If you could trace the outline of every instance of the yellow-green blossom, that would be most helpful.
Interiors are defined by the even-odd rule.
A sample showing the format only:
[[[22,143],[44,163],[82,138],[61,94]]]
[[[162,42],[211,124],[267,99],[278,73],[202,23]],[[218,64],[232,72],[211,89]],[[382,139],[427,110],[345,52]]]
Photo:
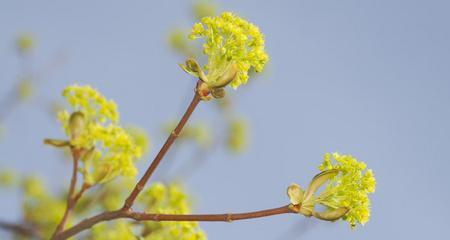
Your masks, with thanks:
[[[227,143],[228,147],[231,151],[236,153],[241,152],[244,150],[247,145],[248,139],[248,129],[247,125],[245,121],[241,119],[234,119],[229,122],[228,132]]]
[[[376,183],[371,169],[366,170],[366,166],[364,162],[359,162],[350,155],[341,155],[337,153],[329,154],[328,152],[324,157],[323,161],[319,168],[322,172],[315,176],[311,182],[307,190],[303,191],[298,185],[292,184],[288,189],[288,193],[293,209],[306,216],[314,216],[320,219],[331,221],[341,218],[349,222],[352,228],[359,224],[363,225],[369,220],[370,212],[370,201],[367,194],[374,192]],[[315,207],[318,203],[328,208],[322,212],[316,212]],[[327,180],[328,183],[323,191],[316,196],[314,194]]]
[[[40,179],[35,177],[28,177],[23,180],[22,187],[24,198],[22,205],[23,209],[23,221],[28,225],[33,226],[39,235],[46,239],[50,237],[63,215],[65,210],[66,202],[61,196],[61,198],[53,197],[44,187]]]
[[[6,169],[0,169],[0,187],[10,187],[14,184],[15,180],[16,177],[14,172],[10,170]]]
[[[20,52],[21,53],[27,53],[31,51],[34,45],[34,40],[32,35],[28,33],[21,33],[16,40],[16,44],[17,48]]]
[[[179,184],[173,183],[166,185],[159,183],[154,183],[142,194],[140,201],[146,208],[146,212],[152,213],[171,214],[189,214],[191,210],[189,209],[191,204],[188,197]],[[197,222],[146,222],[144,226],[143,232],[151,232],[146,236],[142,236],[147,240],[157,240],[161,239],[168,240],[205,240],[206,238],[205,234],[199,227]]]
[[[32,96],[34,89],[34,87],[32,83],[29,79],[21,79],[17,87],[16,92],[18,100],[22,101],[26,101],[27,100]]]
[[[188,39],[186,39],[186,34],[187,30],[177,29],[173,29],[173,30],[169,32],[167,42],[168,40],[169,47],[171,47],[175,52],[180,53],[185,56],[188,57],[194,57],[198,51],[194,46],[195,45],[189,44],[192,42],[188,42]]]
[[[129,135],[118,123],[119,116],[116,105],[113,100],[108,100],[102,95],[94,89],[89,86],[84,86],[72,85],[63,90],[63,95],[73,110],[72,112],[64,111],[58,113],[58,118],[70,140],[71,145],[77,149],[83,150],[84,154],[81,159],[83,164],[81,171],[84,176],[87,183],[92,184],[106,182],[119,175],[126,176],[134,176],[137,172],[134,163],[142,154],[142,148],[134,141],[137,140]]]
[[[247,82],[248,76],[248,71],[252,68],[257,72],[262,71],[268,59],[268,57],[264,49],[264,39],[258,28],[254,25],[239,17],[229,12],[225,12],[220,15],[215,17],[204,17],[201,22],[193,25],[189,39],[204,38],[203,53],[208,56],[208,63],[204,66],[208,72],[206,76],[200,76],[203,81],[211,88],[222,87],[230,83],[233,88],[237,88],[238,86]]]
[[[139,239],[134,234],[132,230],[133,225],[125,220],[120,220],[115,220],[110,223],[103,223],[95,225],[92,228],[90,236],[86,239],[95,240],[135,240]]]
[[[217,7],[212,1],[208,0],[197,0],[192,6],[192,11],[194,16],[196,20],[200,20],[204,17],[212,16],[216,14],[216,9]]]
[[[127,133],[131,136],[135,144],[142,150],[142,154],[146,154],[149,151],[150,147],[150,141],[147,135],[144,130],[138,127],[134,126],[127,126],[125,129]]]
[[[318,197],[318,201],[331,209],[335,209],[341,207],[347,208],[350,211],[342,218],[350,223],[353,228],[358,223],[363,225],[369,220],[370,214],[370,201],[367,194],[374,192],[376,183],[373,173],[371,169],[365,170],[367,165],[363,162],[359,162],[350,155],[341,155],[337,153],[329,154],[328,152],[324,157],[323,161],[319,168],[321,171],[334,169],[338,170],[340,174],[331,180],[326,187],[326,188]]]

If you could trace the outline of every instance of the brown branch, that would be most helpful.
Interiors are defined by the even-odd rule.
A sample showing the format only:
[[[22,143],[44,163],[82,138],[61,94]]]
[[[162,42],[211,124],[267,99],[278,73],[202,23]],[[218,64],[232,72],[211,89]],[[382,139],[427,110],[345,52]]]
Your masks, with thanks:
[[[162,147],[146,171],[134,188],[126,200],[122,209],[127,210],[131,208],[134,202],[138,195],[142,190],[149,179],[165,155],[170,148],[173,143],[179,135],[192,113],[195,109],[198,104],[201,100],[200,96],[196,91],[192,100],[189,106],[176,127],[171,133]]]
[[[63,216],[60,222],[56,228],[52,236],[52,239],[54,239],[56,235],[64,230],[64,228],[65,224],[79,197],[75,199],[74,197],[77,180],[78,162],[80,158],[81,152],[81,150],[72,147],[71,149],[73,160],[73,165],[72,174],[67,200],[66,208]],[[82,187],[83,193],[84,191]],[[82,193],[82,191],[79,192]]]
[[[76,225],[58,234],[55,239],[60,240],[66,239],[75,235],[82,231],[90,228],[96,224],[104,221],[108,221],[121,218],[126,218],[138,221],[187,221],[230,222],[240,220],[259,218],[282,214],[292,213],[296,213],[298,210],[293,210],[287,205],[286,205],[281,207],[252,212],[219,214],[195,214],[191,215],[175,214],[152,214],[135,212],[123,209],[115,211],[105,212],[90,218],[85,219]]]
[[[73,198],[74,205],[75,205],[87,189],[88,190],[91,186],[92,185],[85,183],[84,182],[80,190],[79,191]]]
[[[13,223],[2,221],[0,219],[0,229],[5,229],[3,230],[9,231],[14,233],[19,234],[26,237],[29,237],[37,239],[41,239],[37,231],[30,226],[25,225],[27,224],[17,223]]]
[[[290,213],[295,213],[295,211],[291,210],[288,205],[281,207],[251,212],[239,213],[213,214],[194,214],[190,215],[176,214],[156,214],[140,213],[134,212],[128,213],[126,217],[133,219],[137,221],[197,221],[220,222],[230,222],[240,220],[259,218],[276,215]]]

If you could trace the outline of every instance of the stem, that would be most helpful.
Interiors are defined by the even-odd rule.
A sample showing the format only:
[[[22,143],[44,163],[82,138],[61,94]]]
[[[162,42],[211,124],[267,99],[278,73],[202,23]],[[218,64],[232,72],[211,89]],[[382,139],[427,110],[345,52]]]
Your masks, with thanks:
[[[41,238],[35,229],[34,229],[30,226],[25,225],[27,224],[13,223],[5,222],[0,220],[0,229],[4,229],[4,230],[13,232],[14,233],[19,234],[26,237],[30,237],[34,238],[39,239]]]
[[[200,96],[196,91],[194,96],[189,106],[176,127],[171,133],[162,147],[144,174],[134,188],[126,200],[124,206],[121,208],[124,210],[129,210],[132,206],[139,193],[142,191],[145,185],[171,146],[178,136],[198,104],[201,100]]]
[[[114,219],[125,218],[133,219],[137,221],[188,221],[229,222],[248,219],[259,218],[282,214],[293,213],[297,213],[288,206],[286,205],[281,207],[252,212],[219,214],[196,214],[192,215],[174,214],[151,214],[135,212],[126,209],[122,209],[115,211],[105,212],[90,218],[84,220],[76,225],[57,235],[55,239],[62,240],[73,236],[82,231],[90,228],[94,225],[100,222],[112,220]]]
[[[74,205],[75,205],[87,189],[88,190],[91,186],[91,185],[84,183],[79,191],[73,198]]]
[[[213,214],[194,214],[190,215],[178,214],[152,214],[132,212],[126,215],[127,218],[131,218],[138,221],[197,221],[220,222],[230,222],[240,220],[259,218],[276,215],[290,213],[296,213],[288,207],[290,206],[288,205],[281,207],[251,212],[239,213]]]
[[[60,222],[56,228],[53,234],[52,239],[54,239],[56,235],[64,230],[64,226],[69,216],[79,197],[75,199],[74,196],[75,189],[77,181],[78,162],[81,154],[81,152],[79,149],[71,148],[72,155],[73,159],[73,164],[72,175],[70,184],[69,191],[67,198],[67,202],[65,211],[63,216]],[[80,193],[82,193],[81,190]]]

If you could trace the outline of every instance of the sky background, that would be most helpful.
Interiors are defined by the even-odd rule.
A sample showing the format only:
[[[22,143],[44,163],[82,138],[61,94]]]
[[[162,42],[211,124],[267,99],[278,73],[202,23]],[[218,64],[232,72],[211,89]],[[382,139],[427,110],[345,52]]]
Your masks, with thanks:
[[[234,223],[200,223],[211,240],[242,239],[438,239],[447,234],[450,196],[449,182],[450,116],[450,28],[449,1],[384,0],[374,1],[349,0],[333,1],[250,1],[229,0],[218,2],[219,9],[233,11],[259,26],[265,37],[270,63],[263,76],[250,81],[236,91],[230,89],[236,113],[246,118],[251,128],[250,145],[245,153],[236,155],[219,148],[208,156],[207,162],[183,183],[195,199],[195,213],[248,211],[280,206],[289,203],[284,191],[292,181],[305,186],[314,175],[325,152],[350,153],[373,169],[378,183],[376,193],[372,195],[372,216],[367,225],[352,231],[346,222],[328,223],[293,215],[285,215]],[[0,96],[4,96],[16,82],[21,68],[14,46],[14,40],[19,32],[32,32],[38,41],[30,67],[35,70],[42,69],[57,58],[65,61],[45,74],[32,102],[18,106],[3,123],[6,129],[0,141],[0,168],[11,168],[23,173],[38,173],[55,189],[67,187],[71,169],[52,149],[41,144],[44,137],[63,137],[58,123],[45,111],[45,103],[52,99],[58,100],[62,88],[73,83],[90,84],[118,103],[122,123],[132,123],[145,129],[151,138],[152,151],[142,165],[141,173],[165,140],[160,128],[166,121],[178,118],[188,103],[195,80],[185,74],[176,65],[184,59],[167,48],[166,35],[175,26],[188,27],[193,24],[189,1],[78,1],[74,4],[61,1],[0,1]],[[13,220],[20,218],[20,198],[16,192],[0,190],[0,219]],[[201,103],[191,120],[221,124],[220,117],[213,103]],[[190,157],[189,149],[183,149],[172,158],[178,165]]]

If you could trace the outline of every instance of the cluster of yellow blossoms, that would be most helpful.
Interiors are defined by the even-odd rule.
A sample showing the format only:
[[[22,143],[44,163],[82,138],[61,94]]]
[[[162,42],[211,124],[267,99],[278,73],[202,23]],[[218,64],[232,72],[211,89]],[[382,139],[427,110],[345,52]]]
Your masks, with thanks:
[[[179,184],[174,183],[167,185],[160,183],[155,183],[144,192],[141,200],[144,206],[146,206],[146,212],[150,213],[173,214],[189,214],[191,211],[190,202],[188,197]],[[157,238],[148,238],[148,240],[154,239],[181,240],[205,240],[207,235],[199,228],[197,222],[146,222],[145,227],[149,229],[153,229],[153,237],[157,236]]]
[[[25,53],[23,54],[30,52],[33,48],[34,44],[34,40],[32,35],[28,33],[22,33],[17,37],[16,42],[17,49],[18,49],[20,53]]]
[[[41,236],[50,236],[54,230],[55,227],[59,222],[64,213],[66,201],[63,196],[57,197],[53,196],[44,186],[43,182],[37,177],[30,176],[21,180],[21,186],[23,193],[23,200],[22,205],[23,209],[22,216],[23,217],[22,221],[28,226],[32,226],[36,233]]]
[[[234,153],[238,153],[244,151],[248,144],[248,126],[246,122],[242,119],[233,119],[229,122],[227,140],[227,145],[229,150]]]
[[[197,222],[143,222],[141,226],[134,225],[132,222],[124,220],[116,220],[110,223],[102,223],[94,226],[88,238],[94,240],[100,240],[104,239],[113,240],[119,239],[132,240],[140,239],[151,240],[206,240],[205,233],[199,227]],[[146,189],[138,199],[138,204],[145,208],[147,212],[152,213],[181,214],[190,214],[190,202],[188,197],[179,184],[173,183],[167,185],[160,183],[155,183]],[[107,197],[100,201],[112,203],[119,202],[114,199],[121,199],[121,191],[127,188],[128,183],[121,181],[109,189]],[[105,210],[115,209],[118,207],[107,204]]]
[[[195,19],[201,20],[203,17],[212,16],[216,14],[217,5],[212,2],[213,1],[205,0],[199,0],[195,2],[194,2],[192,6],[192,13]]]
[[[341,218],[349,222],[352,228],[358,223],[363,225],[368,221],[370,214],[370,201],[367,194],[374,192],[376,183],[373,173],[371,169],[365,171],[366,167],[365,163],[359,162],[350,155],[341,155],[337,153],[330,154],[328,152],[324,157],[323,161],[319,168],[322,172],[314,177],[305,193],[297,184],[290,185],[288,189],[288,193],[293,209],[306,216],[314,216],[323,220],[334,221]],[[323,212],[316,212],[314,207],[318,204],[325,206],[327,210]],[[313,195],[327,180],[328,182],[325,188],[317,197]]]
[[[63,90],[63,95],[72,109],[73,107],[73,112],[64,111],[58,112],[58,118],[62,125],[66,133],[70,138],[70,145],[77,149],[86,151],[81,160],[83,164],[82,173],[84,175],[86,183],[91,184],[106,182],[119,175],[126,176],[134,176],[137,172],[134,163],[142,155],[143,147],[137,144],[140,142],[145,144],[145,140],[135,138],[131,135],[118,124],[119,116],[116,105],[112,100],[108,100],[102,95],[94,89],[89,86],[82,86],[72,85]]]
[[[253,67],[256,72],[262,71],[268,59],[268,55],[265,53],[263,36],[257,27],[243,19],[236,16],[229,12],[225,12],[220,15],[215,17],[206,17],[202,18],[201,22],[194,25],[189,36],[190,39],[200,38],[204,38],[203,53],[208,56],[208,63],[204,66],[208,72],[206,76],[198,67],[189,67],[188,63],[187,69],[190,73],[195,72],[210,88],[223,87],[230,83],[233,88],[237,88],[238,86],[247,82],[248,76],[248,71]]]
[[[95,225],[88,234],[80,238],[90,240],[163,240],[206,240],[205,234],[196,222],[144,222],[137,224],[128,220],[119,219]],[[46,239],[50,237],[65,211],[66,199],[66,192],[61,192],[55,196],[45,188],[45,184],[39,178],[31,176],[23,177],[14,175],[14,183],[22,189],[23,201],[22,221],[24,225],[33,229],[33,233],[41,238]],[[117,178],[113,182],[103,185],[95,191],[89,191],[80,200],[68,220],[69,224],[83,218],[92,211],[110,211],[115,210],[122,206],[123,200],[134,186],[134,180],[127,178]],[[137,208],[145,209],[150,213],[162,213],[185,214],[191,213],[191,204],[189,196],[183,188],[177,183],[162,184],[157,182],[150,185],[138,198],[136,204]],[[14,239],[25,239],[18,233],[14,235]]]
[[[322,171],[335,169],[339,171],[340,175],[331,179],[325,190],[318,196],[318,202],[332,209],[343,207],[348,208],[348,213],[342,218],[350,223],[353,228],[358,223],[363,225],[369,220],[370,212],[370,201],[367,194],[374,192],[376,183],[373,173],[371,169],[365,170],[367,165],[363,162],[359,162],[350,155],[341,155],[337,153],[329,154],[330,153],[324,155],[323,163],[318,168]]]

